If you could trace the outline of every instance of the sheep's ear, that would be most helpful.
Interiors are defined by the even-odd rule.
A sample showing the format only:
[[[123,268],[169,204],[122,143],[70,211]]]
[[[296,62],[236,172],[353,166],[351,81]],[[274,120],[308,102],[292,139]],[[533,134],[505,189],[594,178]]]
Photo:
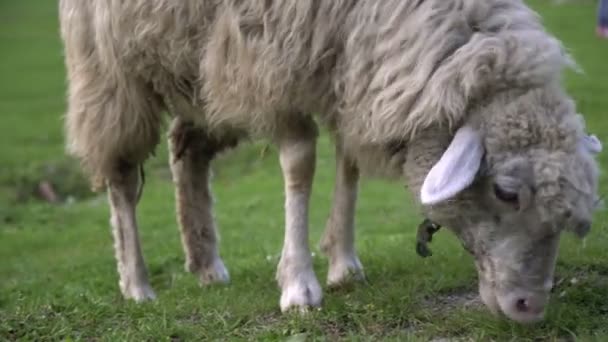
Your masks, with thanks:
[[[420,196],[422,205],[432,205],[451,198],[472,184],[479,169],[484,152],[480,134],[472,128],[468,126],[463,126],[458,130],[449,146],[440,159],[432,168],[427,175],[422,186]]]
[[[594,135],[585,135],[582,140],[581,142],[584,147],[590,152],[594,154],[597,154],[601,152],[603,147],[601,141]]]

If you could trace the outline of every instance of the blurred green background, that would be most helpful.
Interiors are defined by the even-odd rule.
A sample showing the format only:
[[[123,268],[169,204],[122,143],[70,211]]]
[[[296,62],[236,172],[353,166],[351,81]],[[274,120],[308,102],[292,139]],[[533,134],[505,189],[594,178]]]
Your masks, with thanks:
[[[175,220],[173,196],[164,143],[158,148],[157,157],[147,163],[148,182],[139,209],[140,233],[153,287],[159,297],[157,301],[139,305],[122,300],[118,288],[105,194],[91,194],[75,162],[64,155],[62,120],[65,104],[65,77],[55,1],[0,1],[0,340],[204,340],[364,339],[427,340],[443,338],[470,340],[608,340],[608,233],[606,213],[598,213],[590,236],[583,243],[570,236],[563,238],[557,272],[557,284],[546,322],[530,328],[495,319],[477,303],[466,305],[476,294],[476,276],[471,259],[450,234],[438,233],[431,246],[434,257],[419,259],[414,250],[416,226],[422,218],[411,208],[409,198],[400,184],[368,179],[361,186],[357,215],[357,245],[369,282],[350,289],[325,293],[323,309],[305,316],[280,314],[278,307],[279,291],[273,279],[283,237],[283,186],[275,148],[260,143],[245,146],[220,158],[215,165],[216,215],[221,235],[221,253],[233,279],[228,287],[199,288],[196,278],[183,271],[183,256]],[[584,74],[566,74],[566,83],[591,131],[604,141],[608,141],[608,120],[604,119],[608,102],[608,41],[595,37],[595,1],[568,1],[563,4],[538,0],[527,2],[541,13],[547,28],[562,40],[582,67]],[[333,179],[333,149],[325,134],[320,138],[311,217],[311,244],[317,276],[324,284],[327,265],[317,246],[328,213]],[[59,203],[48,203],[53,197],[45,188],[51,187]],[[600,156],[603,170],[608,164],[605,154]],[[602,193],[606,193],[606,177],[602,174]]]

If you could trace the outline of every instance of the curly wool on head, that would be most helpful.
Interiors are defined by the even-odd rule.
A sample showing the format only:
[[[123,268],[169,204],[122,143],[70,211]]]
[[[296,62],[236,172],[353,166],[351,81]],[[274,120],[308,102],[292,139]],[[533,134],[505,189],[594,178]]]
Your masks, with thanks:
[[[487,161],[489,165],[499,165],[510,159],[520,156],[527,158],[533,166],[532,175],[537,206],[544,220],[550,221],[557,217],[562,217],[572,215],[586,217],[592,216],[590,212],[575,213],[583,208],[596,208],[591,202],[597,202],[598,198],[596,192],[597,166],[589,153],[577,153],[586,134],[582,117],[576,113],[573,101],[556,85],[534,88],[523,94],[506,92],[497,96],[500,100],[495,101],[483,109],[481,128],[485,135],[484,141]],[[579,201],[588,202],[581,206]]]

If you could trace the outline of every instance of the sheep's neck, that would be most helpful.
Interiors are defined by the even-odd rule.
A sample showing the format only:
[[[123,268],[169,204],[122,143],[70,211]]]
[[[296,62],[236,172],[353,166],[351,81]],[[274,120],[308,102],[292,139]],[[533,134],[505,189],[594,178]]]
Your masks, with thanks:
[[[442,129],[433,128],[418,133],[414,139],[408,143],[407,150],[407,155],[403,170],[405,180],[407,185],[415,199],[416,203],[420,205],[420,190],[426,176],[433,166],[441,157],[444,152],[447,148],[450,142],[450,136]],[[430,214],[425,211],[425,215]],[[424,211],[424,208],[420,208]]]

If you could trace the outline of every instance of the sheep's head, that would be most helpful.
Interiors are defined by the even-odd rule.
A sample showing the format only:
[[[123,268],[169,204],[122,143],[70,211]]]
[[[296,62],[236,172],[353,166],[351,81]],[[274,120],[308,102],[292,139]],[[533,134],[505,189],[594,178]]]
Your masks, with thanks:
[[[449,146],[425,177],[420,194],[420,198],[429,218],[455,232],[467,250],[474,255],[479,276],[479,289],[482,300],[495,313],[502,313],[522,324],[542,320],[551,287],[560,236],[563,231],[571,231],[582,237],[590,230],[593,212],[598,203],[597,187],[598,173],[594,155],[601,150],[601,144],[596,138],[585,135],[582,118],[574,112],[572,102],[562,93],[553,89],[538,89],[522,94],[501,94],[471,112],[470,120],[457,131]]]

